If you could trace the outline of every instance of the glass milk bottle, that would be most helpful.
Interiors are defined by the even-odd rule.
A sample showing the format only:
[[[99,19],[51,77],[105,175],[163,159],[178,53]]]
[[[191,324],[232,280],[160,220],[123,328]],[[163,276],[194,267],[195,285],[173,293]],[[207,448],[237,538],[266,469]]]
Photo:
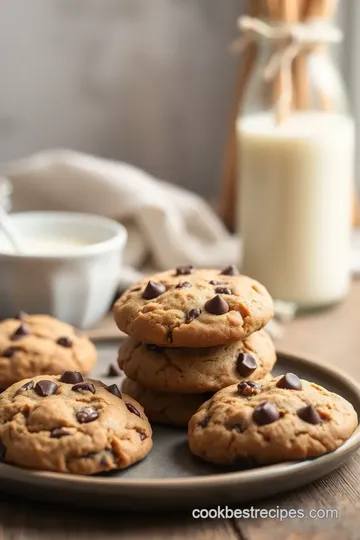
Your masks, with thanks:
[[[276,76],[270,81],[264,80],[264,69],[275,49],[262,38],[256,66],[248,83],[244,101],[237,122],[237,130],[239,165],[239,183],[237,207],[238,226],[243,240],[243,272],[257,279],[265,285],[275,299],[295,302],[299,307],[307,309],[333,304],[345,296],[349,288],[351,220],[355,132],[353,119],[348,113],[346,97],[340,75],[324,46],[314,47],[293,62],[291,69],[292,85],[290,107],[282,119],[277,116],[277,104],[281,102],[281,86]]]

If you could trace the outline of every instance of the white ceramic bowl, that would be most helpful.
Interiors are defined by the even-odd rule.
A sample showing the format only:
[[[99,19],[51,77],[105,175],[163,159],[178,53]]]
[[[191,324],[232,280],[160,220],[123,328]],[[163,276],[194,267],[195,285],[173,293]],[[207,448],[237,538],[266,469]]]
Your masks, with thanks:
[[[24,242],[24,246],[29,253],[17,254],[4,252],[4,238],[0,236],[0,318],[8,318],[21,310],[31,313],[44,313],[49,314],[80,328],[85,329],[93,327],[104,315],[109,308],[114,297],[119,280],[122,263],[122,258],[127,238],[127,232],[123,226],[112,220],[93,215],[62,212],[26,212],[11,214],[15,225]],[[44,252],[32,251],[30,243],[39,241],[51,243],[51,249]],[[64,239],[70,239],[70,245],[64,244]]]

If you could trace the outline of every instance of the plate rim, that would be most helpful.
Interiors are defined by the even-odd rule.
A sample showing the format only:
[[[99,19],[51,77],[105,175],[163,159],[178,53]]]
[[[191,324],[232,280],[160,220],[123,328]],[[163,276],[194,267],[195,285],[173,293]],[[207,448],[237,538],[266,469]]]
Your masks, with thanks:
[[[0,479],[14,483],[33,483],[38,485],[51,482],[54,488],[64,489],[78,487],[85,488],[92,488],[115,489],[119,487],[123,489],[129,488],[134,489],[182,489],[211,486],[213,488],[227,486],[239,483],[250,485],[257,482],[261,479],[265,481],[286,477],[290,474],[298,475],[303,473],[304,468],[308,472],[314,469],[323,469],[335,462],[339,462],[339,465],[360,447],[360,423],[351,436],[344,444],[334,451],[313,459],[283,462],[246,470],[221,472],[212,474],[196,475],[185,477],[159,478],[143,479],[135,478],[129,479],[118,476],[89,476],[27,469],[3,463],[0,464]],[[326,377],[336,379],[350,390],[352,394],[357,396],[360,408],[360,384],[353,380],[350,375],[339,369],[320,363],[316,360],[281,351],[277,351],[278,357],[284,357],[288,360],[293,361]]]

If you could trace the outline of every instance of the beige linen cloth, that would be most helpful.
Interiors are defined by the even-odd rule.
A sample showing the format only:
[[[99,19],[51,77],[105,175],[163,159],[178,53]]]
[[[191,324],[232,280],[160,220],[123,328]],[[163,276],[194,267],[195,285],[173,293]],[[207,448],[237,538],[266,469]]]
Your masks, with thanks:
[[[112,218],[123,223],[128,228],[129,238],[125,260],[128,268],[127,274],[130,280],[138,276],[133,270],[140,269],[148,261],[152,268],[161,270],[187,263],[200,267],[221,267],[237,262],[240,252],[239,240],[228,233],[225,227],[207,203],[197,195],[159,180],[133,166],[67,150],[53,150],[40,153],[6,166],[2,173],[9,178],[13,186],[12,211],[37,210],[58,210],[91,213]]]

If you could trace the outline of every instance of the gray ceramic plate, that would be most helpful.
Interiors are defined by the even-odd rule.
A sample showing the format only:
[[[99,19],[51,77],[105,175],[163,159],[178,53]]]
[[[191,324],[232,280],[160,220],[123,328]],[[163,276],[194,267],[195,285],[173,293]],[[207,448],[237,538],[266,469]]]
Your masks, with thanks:
[[[232,504],[265,497],[301,486],[317,479],[339,467],[360,445],[360,427],[341,448],[320,458],[301,462],[290,462],[244,470],[226,470],[207,464],[192,456],[188,450],[186,429],[154,426],[154,448],[145,460],[125,471],[92,477],[83,477],[25,470],[4,464],[0,464],[0,483],[2,489],[33,498],[65,501],[71,504],[139,509],[147,509],[171,507],[183,507],[202,508],[208,506]],[[320,384],[340,394],[352,403],[360,418],[360,387],[346,376],[328,367],[303,359],[280,353],[274,374],[290,371]],[[95,375],[104,379],[108,364],[115,356],[115,345],[100,345],[99,349],[100,359]]]

